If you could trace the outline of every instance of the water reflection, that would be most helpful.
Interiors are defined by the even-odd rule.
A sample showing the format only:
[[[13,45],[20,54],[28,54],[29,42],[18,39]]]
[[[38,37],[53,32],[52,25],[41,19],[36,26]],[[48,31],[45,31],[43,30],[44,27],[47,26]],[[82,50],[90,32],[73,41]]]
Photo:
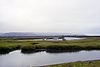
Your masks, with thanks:
[[[47,53],[66,53],[77,52],[82,51],[80,50],[46,50]]]
[[[48,52],[49,53],[57,53],[70,52],[77,52],[82,50],[59,50],[47,49],[42,49],[30,50],[22,50],[21,48],[21,53],[26,54],[30,54],[39,52],[44,51]],[[4,51],[0,51],[0,55],[3,55],[8,54],[13,51],[15,50],[2,50]]]
[[[9,53],[9,51],[0,51],[0,55],[10,54]]]
[[[19,50],[22,52],[20,53],[27,54],[31,54],[39,52],[43,52],[44,51],[48,53],[65,53],[78,52],[83,50],[50,50],[42,49],[38,49],[36,50],[26,50],[28,51],[24,50]],[[6,50],[8,51],[0,51],[0,55],[4,55],[9,54],[9,53],[14,51],[15,50],[11,51],[10,51]],[[93,51],[91,50],[84,50],[87,51]]]
[[[50,51],[52,50],[48,51],[49,50],[45,51],[45,52],[50,53],[65,53],[78,52],[82,50],[69,50],[57,51],[59,50],[55,51]],[[21,53],[26,54],[31,54],[41,52],[42,52],[44,51],[37,51],[39,50],[35,51],[25,51],[21,50]]]
[[[56,53],[50,53],[49,51],[49,53],[45,51],[37,52],[28,54],[26,53],[21,53],[21,50],[18,50],[11,52],[8,54],[4,55],[0,55],[0,67],[23,67],[38,66],[52,64],[54,64],[68,62],[80,61],[91,60],[99,60],[100,58],[100,51],[99,50],[85,51],[71,52]]]
[[[31,54],[36,53],[41,51],[35,50],[26,50],[28,51],[21,50],[21,53],[26,54]]]

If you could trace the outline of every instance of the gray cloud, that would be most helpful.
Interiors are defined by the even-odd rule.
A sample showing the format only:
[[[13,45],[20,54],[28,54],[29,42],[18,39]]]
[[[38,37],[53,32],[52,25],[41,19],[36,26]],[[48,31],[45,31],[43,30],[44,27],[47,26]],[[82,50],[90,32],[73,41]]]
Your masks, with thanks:
[[[0,0],[0,32],[32,32],[69,32],[86,33],[90,34],[94,33],[98,33],[99,34],[100,32],[98,32],[100,28],[100,7],[99,9],[100,3],[99,5],[100,1],[98,0],[8,0]]]

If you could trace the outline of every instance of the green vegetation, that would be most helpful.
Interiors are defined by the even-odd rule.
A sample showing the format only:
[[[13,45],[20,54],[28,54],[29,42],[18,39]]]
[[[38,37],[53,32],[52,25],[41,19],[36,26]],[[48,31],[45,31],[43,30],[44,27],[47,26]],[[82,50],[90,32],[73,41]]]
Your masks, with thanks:
[[[94,61],[81,61],[68,63],[56,64],[52,65],[40,66],[43,67],[100,67],[100,60],[96,60]]]
[[[92,37],[90,38],[78,40],[73,40],[59,41],[42,41],[36,40],[38,41],[34,40],[17,40],[14,38],[0,38],[0,53],[2,53],[7,52],[7,53],[14,50],[20,49],[23,51],[21,52],[29,51],[33,51],[44,50],[49,52],[60,51],[71,51],[75,50],[73,51],[77,50],[75,51],[82,50],[94,50],[92,49],[96,50],[100,50],[100,38],[99,37],[97,38],[98,37],[94,38],[96,37]]]
[[[72,51],[87,50],[100,50],[100,38],[98,37],[90,37],[92,38],[88,38],[80,40],[73,40],[57,41],[48,41],[42,40],[44,41],[40,40],[41,41],[37,40],[38,41],[34,40],[17,40],[14,38],[0,38],[0,54],[5,54],[10,52],[11,51],[19,49],[24,53],[30,53],[39,51],[44,50],[48,52],[59,52],[68,51]],[[41,67],[100,67],[100,60],[96,61],[92,61],[80,62],[82,61],[68,63],[58,64],[43,66]]]

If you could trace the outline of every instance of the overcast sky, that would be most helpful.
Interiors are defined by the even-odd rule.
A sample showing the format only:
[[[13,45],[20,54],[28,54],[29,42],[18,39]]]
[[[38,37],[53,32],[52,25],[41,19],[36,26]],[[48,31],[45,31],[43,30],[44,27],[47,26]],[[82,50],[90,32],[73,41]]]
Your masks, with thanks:
[[[63,32],[70,33],[68,32],[77,33],[96,34],[100,34],[100,0],[0,0],[0,32]]]

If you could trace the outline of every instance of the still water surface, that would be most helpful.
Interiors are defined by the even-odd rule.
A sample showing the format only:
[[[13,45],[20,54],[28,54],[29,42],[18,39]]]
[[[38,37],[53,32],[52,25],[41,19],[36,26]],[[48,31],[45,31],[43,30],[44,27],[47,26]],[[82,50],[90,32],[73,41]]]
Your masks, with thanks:
[[[4,55],[0,55],[0,67],[23,67],[38,66],[43,65],[54,64],[68,62],[80,61],[91,60],[100,60],[100,51],[98,50],[86,51],[72,52],[57,53],[48,53],[44,51],[30,54],[25,54],[21,53],[21,51],[20,50],[16,50],[16,51],[11,52],[8,54]]]

